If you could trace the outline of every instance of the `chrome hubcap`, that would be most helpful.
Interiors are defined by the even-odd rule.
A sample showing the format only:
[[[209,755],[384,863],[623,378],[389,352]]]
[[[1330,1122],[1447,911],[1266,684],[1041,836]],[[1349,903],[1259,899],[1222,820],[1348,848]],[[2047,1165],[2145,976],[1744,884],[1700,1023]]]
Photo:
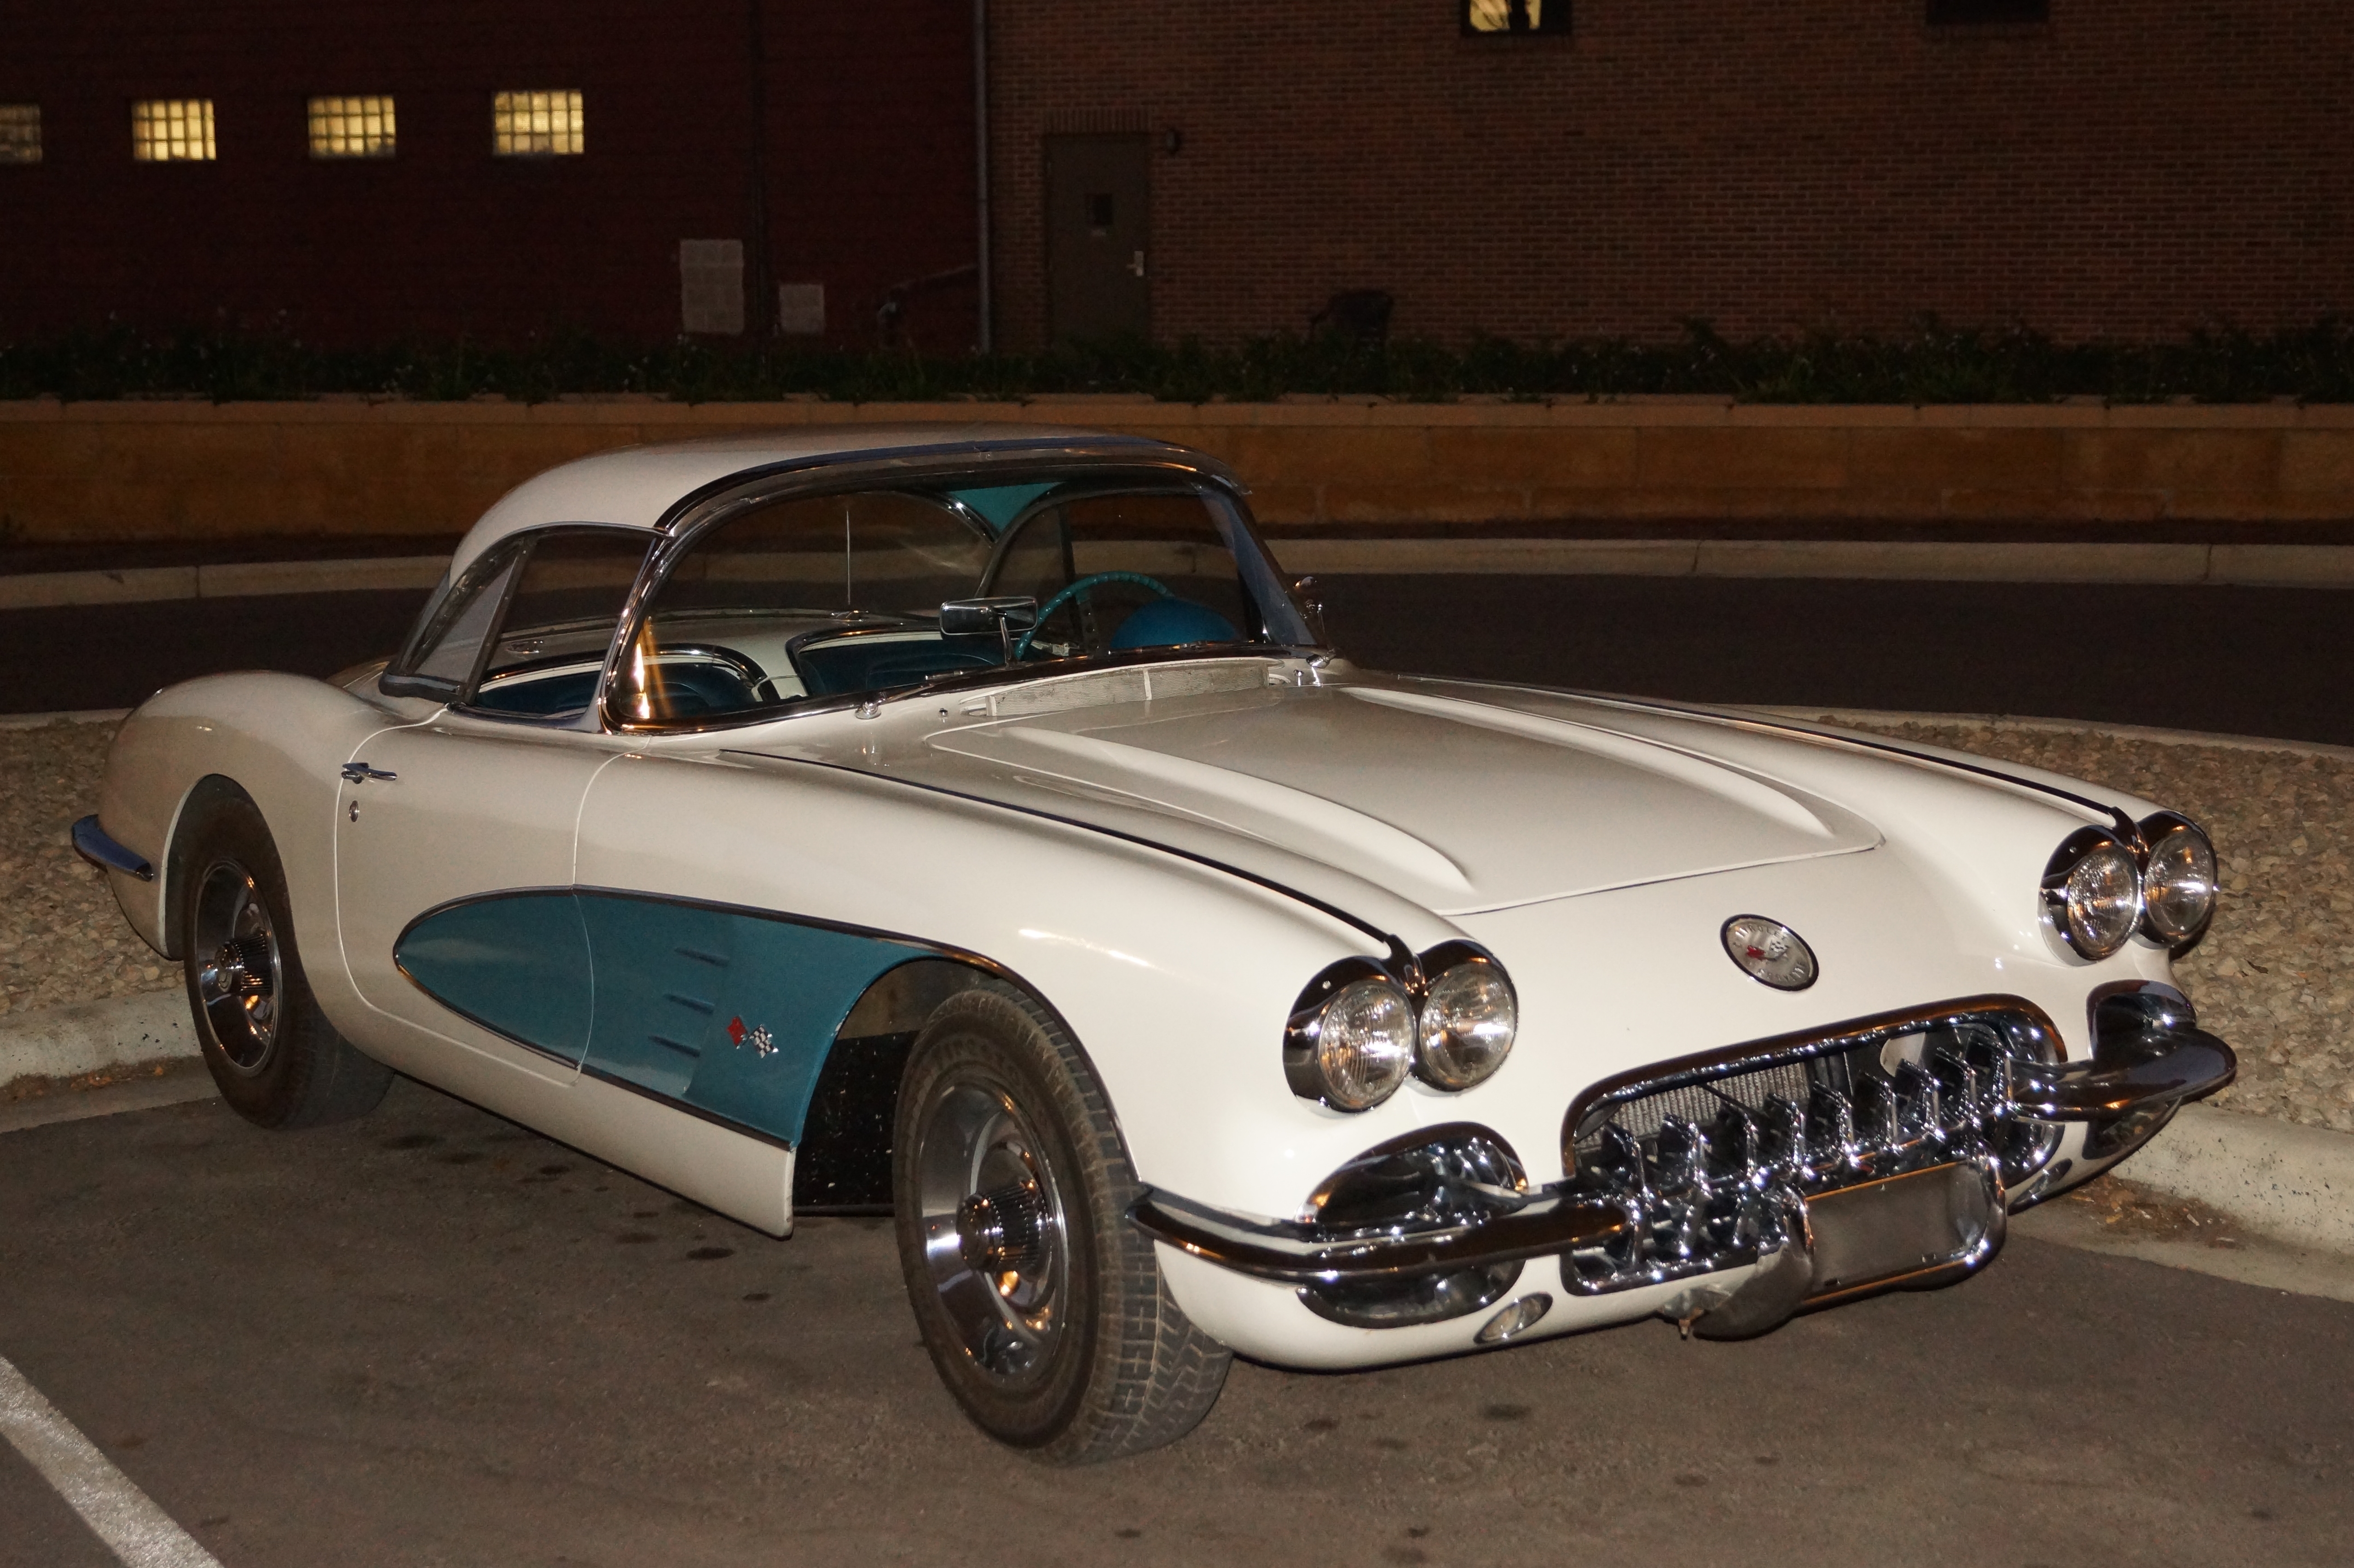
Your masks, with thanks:
[[[233,1069],[245,1074],[258,1073],[267,1064],[276,1039],[282,990],[282,959],[269,911],[250,876],[236,863],[224,862],[209,869],[198,890],[191,946],[201,955],[196,982],[201,1010],[214,1043]]]
[[[1068,1234],[1055,1177],[1020,1107],[996,1086],[961,1078],[936,1088],[919,1128],[918,1200],[932,1285],[968,1358],[986,1374],[1012,1385],[1030,1380],[1044,1366],[1063,1326]]]

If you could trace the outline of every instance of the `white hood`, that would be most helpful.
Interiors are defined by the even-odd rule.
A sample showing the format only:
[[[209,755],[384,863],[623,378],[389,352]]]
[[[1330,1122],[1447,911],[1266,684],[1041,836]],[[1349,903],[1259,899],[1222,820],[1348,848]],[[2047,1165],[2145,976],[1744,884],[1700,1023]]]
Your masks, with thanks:
[[[1873,825],[1826,800],[1698,753],[1629,734],[1594,725],[1384,684],[1323,688],[1276,686],[1161,701],[1091,704],[935,731],[920,754],[887,768],[968,794],[1034,807],[1042,791],[1059,797],[1057,813],[1135,832],[1140,810],[1188,826],[1179,836],[1196,844],[1205,826],[1233,839],[1239,861],[1258,842],[1323,863],[1442,915],[1470,914],[1611,888],[1861,850],[1880,842]]]

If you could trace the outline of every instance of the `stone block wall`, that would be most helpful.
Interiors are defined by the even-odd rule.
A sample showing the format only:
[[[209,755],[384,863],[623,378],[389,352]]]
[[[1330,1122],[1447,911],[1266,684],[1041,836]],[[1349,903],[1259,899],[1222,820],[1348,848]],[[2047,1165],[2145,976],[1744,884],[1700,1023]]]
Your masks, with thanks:
[[[1166,438],[1217,455],[1249,482],[1261,519],[1283,529],[1367,534],[1458,523],[1499,531],[1656,534],[1690,521],[1925,530],[1962,537],[1990,523],[2070,537],[2127,536],[2147,526],[2354,524],[2354,407],[1746,407],[1714,401],[1415,406],[1363,401],[1189,406],[1080,397],[1003,405],[556,403],[0,404],[0,544],[459,533],[512,485],[568,458],[641,442],[854,422],[1078,426]]]

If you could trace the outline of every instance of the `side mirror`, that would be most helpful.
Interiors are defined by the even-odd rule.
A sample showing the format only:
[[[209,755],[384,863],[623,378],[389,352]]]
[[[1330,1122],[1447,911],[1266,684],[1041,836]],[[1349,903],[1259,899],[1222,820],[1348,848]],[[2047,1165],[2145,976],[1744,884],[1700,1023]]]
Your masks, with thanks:
[[[999,596],[942,602],[938,627],[944,636],[996,634],[1000,641],[1002,662],[1013,664],[1013,634],[1015,630],[1028,630],[1036,623],[1038,604],[1034,596]]]

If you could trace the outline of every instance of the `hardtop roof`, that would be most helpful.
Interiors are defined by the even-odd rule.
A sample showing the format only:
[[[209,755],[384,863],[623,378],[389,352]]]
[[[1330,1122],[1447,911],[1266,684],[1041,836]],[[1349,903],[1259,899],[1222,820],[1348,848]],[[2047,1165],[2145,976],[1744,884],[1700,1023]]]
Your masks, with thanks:
[[[561,524],[590,524],[654,531],[682,500],[763,468],[896,456],[932,461],[963,453],[997,456],[1034,450],[1039,454],[1080,453],[1098,457],[1177,458],[1224,473],[1224,466],[1198,452],[1157,440],[1068,428],[976,422],[966,425],[824,426],[802,430],[623,448],[569,461],[527,480],[496,502],[471,529],[457,549],[451,569],[453,576],[498,542],[525,530]]]

